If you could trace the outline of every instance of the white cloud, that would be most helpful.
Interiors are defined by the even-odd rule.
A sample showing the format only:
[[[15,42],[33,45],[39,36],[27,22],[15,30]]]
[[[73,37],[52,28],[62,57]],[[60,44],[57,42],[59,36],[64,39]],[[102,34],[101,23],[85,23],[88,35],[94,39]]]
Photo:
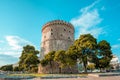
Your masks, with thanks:
[[[90,5],[86,7],[81,9],[80,11],[83,13],[87,13],[89,11],[98,3],[99,3],[100,0],[98,0],[94,2]]]
[[[79,26],[83,27],[84,28],[88,28],[96,25],[101,22],[101,18],[100,20],[98,12],[96,9],[90,12],[86,12],[88,13],[83,14],[76,18],[73,18],[71,21],[72,24],[78,27]]]
[[[8,42],[8,44],[13,48],[11,49],[16,49],[14,50],[19,49],[22,47],[19,45],[18,44],[19,41],[18,41],[16,36],[7,36],[6,39]]]
[[[23,46],[27,45],[28,44],[35,46],[31,43],[31,42],[24,39],[18,36],[5,36],[5,39],[4,40],[0,40],[0,65],[12,64],[18,62],[18,60],[21,54]]]
[[[17,62],[18,60],[18,58],[11,56],[3,54],[0,54],[0,66],[2,66],[8,64],[13,64]]]
[[[112,45],[112,49],[116,49],[120,48],[120,44],[114,44],[116,45]]]
[[[77,35],[78,35],[77,38],[78,38],[80,34],[82,34],[91,33],[94,37],[98,37],[99,35],[104,33],[103,30],[104,29],[99,27],[101,26],[98,26],[102,21],[103,20],[100,16],[98,11],[99,10],[95,8],[94,9],[95,5],[100,1],[98,0],[96,1],[90,5],[86,7],[81,9],[80,11],[81,13],[78,17],[72,18],[70,22],[75,26],[75,30],[76,29],[79,31]]]
[[[18,58],[21,54],[21,53],[23,46],[24,46],[28,44],[33,45],[31,42],[19,37],[20,36],[6,36],[4,42],[5,43],[1,43],[0,48],[0,54],[9,55],[10,56],[17,57]]]
[[[14,50],[18,50],[22,48],[24,46],[22,45],[31,44],[30,42],[21,38],[17,36],[6,36],[6,39],[8,43],[12,48]]]

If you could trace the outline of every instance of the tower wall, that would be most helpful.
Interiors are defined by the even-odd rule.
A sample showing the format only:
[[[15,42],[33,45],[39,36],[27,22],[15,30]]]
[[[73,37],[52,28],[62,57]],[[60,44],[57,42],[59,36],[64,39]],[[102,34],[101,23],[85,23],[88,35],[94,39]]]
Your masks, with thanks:
[[[50,51],[65,50],[66,50],[73,44],[74,40],[74,27],[72,26],[73,25],[64,21],[59,20],[55,20],[50,22],[49,22],[43,26],[42,31],[42,37],[41,48],[41,52],[40,59],[43,59],[45,55],[49,53]],[[40,64],[38,68],[38,73],[51,73],[51,69],[50,65],[45,66],[47,67],[42,67]],[[65,68],[61,70],[63,71],[60,73],[69,73],[73,72],[71,73],[76,73],[78,72],[76,64],[75,66],[72,67],[74,68],[70,68],[73,70],[69,70],[69,68]],[[59,66],[56,62],[52,62],[52,66],[54,67],[53,73],[59,73],[60,71]]]
[[[67,50],[70,46],[71,45],[73,44],[74,38],[74,27],[69,23],[63,21],[57,20],[49,22],[43,26],[42,31],[42,36],[41,51],[41,59],[43,59],[45,54],[47,54],[49,52],[55,50],[53,51],[62,50]]]

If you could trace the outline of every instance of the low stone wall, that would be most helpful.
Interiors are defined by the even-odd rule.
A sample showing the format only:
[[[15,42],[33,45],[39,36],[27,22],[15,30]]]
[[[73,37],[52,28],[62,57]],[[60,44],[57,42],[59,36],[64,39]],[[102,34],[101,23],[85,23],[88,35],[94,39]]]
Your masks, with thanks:
[[[39,65],[38,69],[38,73],[46,73],[51,74],[49,73],[57,74],[61,73],[65,74],[68,73],[66,74],[74,73],[78,73],[78,70],[77,65],[74,66],[70,68],[69,67],[63,68],[62,69],[58,67],[60,66],[56,63],[54,61],[52,64],[52,68],[50,65],[48,65],[44,67],[41,65]]]
[[[88,76],[99,77],[112,76],[120,76],[120,73],[94,73],[92,74],[88,74]]]

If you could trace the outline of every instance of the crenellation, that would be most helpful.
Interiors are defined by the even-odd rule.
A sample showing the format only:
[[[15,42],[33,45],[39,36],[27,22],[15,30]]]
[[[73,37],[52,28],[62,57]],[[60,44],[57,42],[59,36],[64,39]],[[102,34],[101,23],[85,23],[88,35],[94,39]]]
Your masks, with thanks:
[[[57,20],[49,22],[44,25],[43,24],[42,32],[43,30],[44,29],[49,26],[51,25],[62,24],[60,25],[65,25],[73,29],[74,29],[73,25],[70,23],[66,22],[62,20]]]

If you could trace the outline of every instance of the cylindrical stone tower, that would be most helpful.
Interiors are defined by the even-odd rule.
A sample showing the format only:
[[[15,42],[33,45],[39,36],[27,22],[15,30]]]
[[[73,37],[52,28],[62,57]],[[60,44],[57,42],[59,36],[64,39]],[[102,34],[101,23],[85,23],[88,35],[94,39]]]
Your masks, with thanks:
[[[53,51],[62,50],[67,50],[70,46],[71,45],[73,44],[74,38],[74,29],[73,25],[67,22],[60,20],[53,20],[55,21],[51,21],[45,24],[42,29],[42,39],[41,48],[41,52],[40,56],[42,56],[39,58],[43,59],[45,54],[47,54],[49,52],[55,50]]]
[[[42,29],[42,35],[41,50],[40,58],[41,60],[43,59],[45,54],[47,54],[51,51],[64,50],[66,50],[73,44],[74,40],[74,29],[73,25],[67,22],[60,20],[56,20],[49,22],[44,25]],[[70,70],[68,67],[64,68],[61,69],[57,63],[53,61],[52,63],[53,71],[52,70],[50,65],[48,65],[44,67],[40,65],[39,65],[38,69],[38,73],[78,73],[78,70],[77,65],[73,66]]]

